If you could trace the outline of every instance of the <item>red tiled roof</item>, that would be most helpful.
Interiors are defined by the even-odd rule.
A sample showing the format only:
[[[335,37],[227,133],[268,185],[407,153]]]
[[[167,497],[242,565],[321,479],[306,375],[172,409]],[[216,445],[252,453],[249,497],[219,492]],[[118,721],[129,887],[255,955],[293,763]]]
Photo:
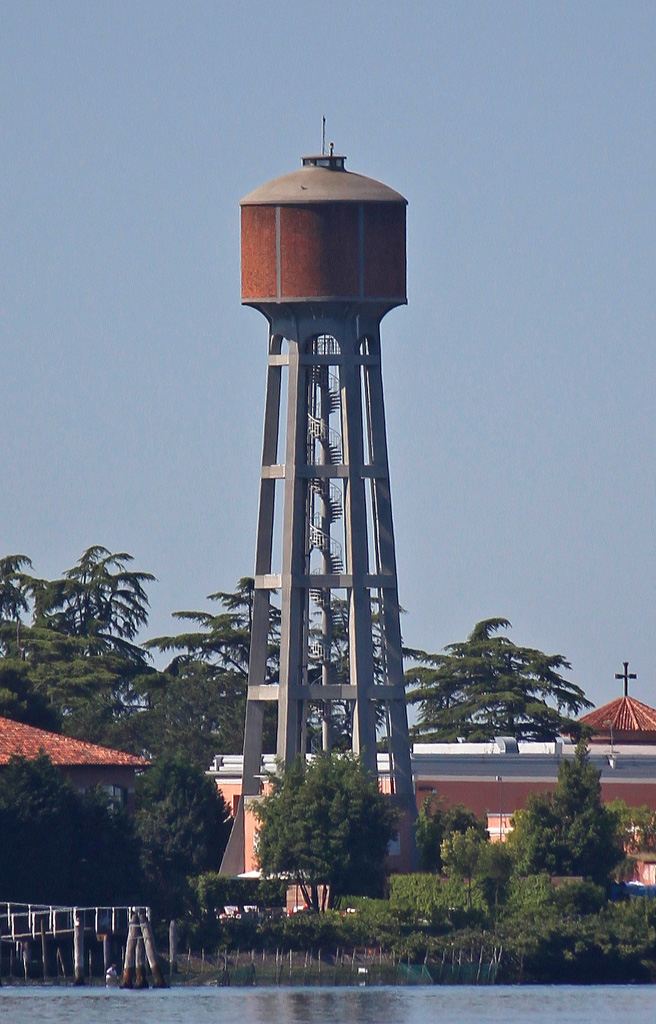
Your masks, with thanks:
[[[629,696],[622,696],[596,709],[581,717],[579,721],[588,725],[598,732],[609,734],[610,730],[609,723],[612,723],[613,732],[635,733],[646,732],[652,733],[656,731],[656,710],[640,702]]]
[[[145,767],[150,763],[148,759],[51,732],[0,717],[0,765],[7,764],[12,756],[16,755],[31,759],[36,758],[41,751],[46,754],[55,765],[64,766],[88,765]]]

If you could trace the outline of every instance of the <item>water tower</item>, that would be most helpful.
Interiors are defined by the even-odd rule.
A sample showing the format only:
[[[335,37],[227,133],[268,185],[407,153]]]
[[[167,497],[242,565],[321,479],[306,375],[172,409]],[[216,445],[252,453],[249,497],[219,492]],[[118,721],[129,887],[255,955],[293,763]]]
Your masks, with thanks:
[[[241,201],[241,264],[242,302],[259,310],[269,322],[268,363],[255,567],[255,583],[244,746],[242,794],[221,871],[233,874],[245,870],[244,804],[261,792],[263,723],[268,702],[277,704],[277,754],[287,764],[300,752],[346,745],[360,756],[374,777],[380,760],[385,769],[384,787],[413,818],[415,814],[403,678],[399,608],[381,369],[380,322],[389,310],[406,303],[406,199],[385,184],[345,170],[345,157],[333,154],[302,158],[301,169],[261,186]],[[280,615],[280,667],[278,683],[266,682],[266,666],[273,591]],[[377,758],[377,741],[384,737],[387,757]]]

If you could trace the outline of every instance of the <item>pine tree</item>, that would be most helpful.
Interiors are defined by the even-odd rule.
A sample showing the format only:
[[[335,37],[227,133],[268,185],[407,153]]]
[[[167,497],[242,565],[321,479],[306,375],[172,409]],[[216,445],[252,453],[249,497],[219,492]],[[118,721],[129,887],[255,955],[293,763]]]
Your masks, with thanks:
[[[416,738],[431,741],[454,741],[461,737],[473,741],[485,741],[501,735],[523,739],[552,740],[562,731],[576,732],[578,725],[570,716],[592,706],[580,687],[563,677],[561,672],[572,667],[561,654],[547,655],[538,650],[518,646],[497,631],[511,627],[507,619],[493,618],[477,623],[466,641],[448,645],[443,654],[430,654],[420,651],[409,652],[418,663],[406,672],[406,682],[409,687],[408,701],[419,707],[418,720],[413,732]]]

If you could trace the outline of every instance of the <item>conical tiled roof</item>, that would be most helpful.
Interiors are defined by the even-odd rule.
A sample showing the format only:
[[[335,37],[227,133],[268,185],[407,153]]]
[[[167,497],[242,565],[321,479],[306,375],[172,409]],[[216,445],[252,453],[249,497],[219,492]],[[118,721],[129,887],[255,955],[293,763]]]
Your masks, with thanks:
[[[581,717],[580,722],[590,727],[601,737],[610,737],[611,725],[615,741],[638,742],[644,741],[653,742],[656,738],[656,710],[630,696],[624,696],[611,701]]]

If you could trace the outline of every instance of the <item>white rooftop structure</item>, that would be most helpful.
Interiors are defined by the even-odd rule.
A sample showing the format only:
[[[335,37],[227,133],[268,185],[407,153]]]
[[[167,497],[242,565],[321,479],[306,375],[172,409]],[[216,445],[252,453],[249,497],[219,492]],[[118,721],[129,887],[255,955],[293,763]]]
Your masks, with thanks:
[[[432,780],[492,780],[501,775],[505,781],[548,781],[556,779],[560,760],[574,757],[575,745],[569,738],[560,737],[554,742],[517,741],[511,738],[498,737],[493,742],[417,743],[413,745],[411,759],[414,783]],[[656,783],[656,747],[652,745],[616,744],[611,745],[597,745],[590,748],[589,759],[601,772],[601,781]],[[207,773],[218,781],[241,780],[243,755],[216,754]],[[264,754],[261,761],[261,776],[276,773],[275,755]],[[383,777],[389,775],[389,755],[379,752],[377,756],[378,774]]]

